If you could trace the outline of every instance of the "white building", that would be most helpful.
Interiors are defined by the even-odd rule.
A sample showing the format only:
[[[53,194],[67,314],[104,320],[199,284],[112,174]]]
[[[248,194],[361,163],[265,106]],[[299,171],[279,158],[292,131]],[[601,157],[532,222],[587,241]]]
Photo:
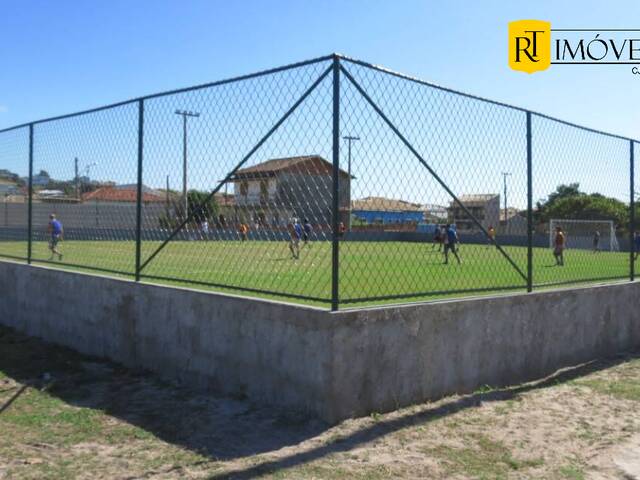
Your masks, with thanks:
[[[487,230],[489,226],[498,227],[500,220],[500,194],[466,194],[458,197],[462,204],[470,214],[469,216],[462,207],[455,201],[451,201],[448,211],[448,219],[450,223],[454,223],[459,230],[466,231],[478,231],[478,227],[471,217],[472,216]]]

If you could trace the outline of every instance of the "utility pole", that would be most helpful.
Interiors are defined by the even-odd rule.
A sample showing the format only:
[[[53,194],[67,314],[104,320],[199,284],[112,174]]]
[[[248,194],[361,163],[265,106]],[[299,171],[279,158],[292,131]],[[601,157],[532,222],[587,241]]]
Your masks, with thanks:
[[[76,199],[80,199],[79,178],[79,174],[78,159],[76,156],[74,159],[75,183],[76,197]]]
[[[74,180],[76,193],[76,197],[79,201],[81,198],[81,188],[80,175],[79,160],[76,156],[74,159]],[[85,166],[82,170],[84,176],[89,177],[90,171],[91,168],[97,166],[97,163],[92,163]]]
[[[506,225],[506,223],[508,219],[508,211],[507,192],[507,177],[512,175],[512,173],[508,172],[502,172],[503,177],[504,199],[504,221]]]
[[[94,162],[85,166],[83,170],[86,177],[90,179],[90,172],[91,168],[97,166],[98,164]]]
[[[97,166],[97,163],[94,162],[87,165],[82,169],[83,175],[85,177],[90,180],[90,174],[91,168]],[[99,227],[99,203],[97,198],[95,198],[95,221],[96,227]],[[82,187],[82,184],[79,185]]]
[[[169,175],[166,175],[166,191],[165,189],[166,195],[166,207],[167,219],[169,214],[170,208],[170,197],[169,192],[170,186],[169,179]]]
[[[349,202],[349,213],[347,221],[348,224],[347,227],[350,232],[351,228],[351,177],[352,179],[351,172],[351,148],[352,142],[361,140],[356,136],[343,136],[343,140],[347,140],[348,144],[348,174],[349,196],[348,194]]]
[[[201,114],[199,112],[195,112],[183,110],[176,110],[175,113],[177,115],[182,116],[183,122],[183,190],[182,194],[183,198],[184,214],[185,220],[188,216],[188,208],[187,185],[187,121],[188,117],[198,118]]]

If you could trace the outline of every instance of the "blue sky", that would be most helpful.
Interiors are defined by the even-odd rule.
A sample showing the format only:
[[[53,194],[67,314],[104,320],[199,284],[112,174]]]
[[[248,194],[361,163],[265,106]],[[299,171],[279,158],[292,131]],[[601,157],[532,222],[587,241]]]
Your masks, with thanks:
[[[590,1],[448,1],[237,1],[105,1],[101,2],[26,0],[3,0],[0,21],[0,58],[3,62],[0,77],[0,128],[36,119],[177,87],[206,82],[337,51],[462,90],[527,107],[629,136],[640,137],[640,76],[632,76],[627,67],[555,67],[543,74],[529,75],[509,70],[506,61],[506,23],[517,18],[549,19],[554,27],[640,27],[640,3],[632,0],[612,2]]]
[[[30,1],[2,0],[0,23],[0,128],[161,91],[243,74],[336,51],[456,89],[529,108],[581,124],[640,139],[640,75],[631,75],[629,66],[555,66],[545,72],[532,75],[511,71],[507,65],[507,23],[515,19],[532,18],[552,21],[552,27],[640,28],[640,2],[629,0],[614,2],[588,1],[408,1],[166,1]]]

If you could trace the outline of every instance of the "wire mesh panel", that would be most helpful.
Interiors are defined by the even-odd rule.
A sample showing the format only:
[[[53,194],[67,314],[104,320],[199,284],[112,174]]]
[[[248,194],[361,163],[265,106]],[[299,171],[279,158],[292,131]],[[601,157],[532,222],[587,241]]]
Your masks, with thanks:
[[[332,191],[331,138],[331,90],[330,61],[324,60],[271,73],[151,99],[145,101],[143,189],[148,192],[143,205],[142,277],[209,285],[243,291],[266,293],[325,302],[330,299],[331,261],[329,240]]]
[[[555,120],[533,115],[533,154],[534,164],[533,187],[535,228],[534,243],[534,284],[549,285],[629,277],[629,194],[630,154],[629,141],[579,128]]]
[[[6,131],[0,133],[0,256],[22,259],[27,259],[28,221],[28,186],[29,164],[29,128],[25,127]]]
[[[88,269],[169,282],[339,306],[437,298],[633,277],[640,239],[634,232],[630,198],[640,197],[640,168],[634,168],[635,191],[631,187],[631,156],[640,157],[639,143],[421,81],[352,59],[329,56],[238,78],[151,96],[112,106],[0,131],[0,256],[26,259],[31,248],[32,260],[72,268]],[[28,177],[31,139],[33,144],[31,225],[29,219]]]
[[[359,64],[344,62],[341,119],[343,138],[341,145],[341,162],[351,173],[351,200],[347,229],[340,247],[340,300],[345,303],[392,298],[416,298],[507,289],[526,288],[527,203],[526,116],[524,112],[471,98]]]
[[[137,165],[138,115],[137,104],[132,104],[34,125],[33,208],[32,252],[34,261],[46,262],[126,274],[134,273],[137,188]]]

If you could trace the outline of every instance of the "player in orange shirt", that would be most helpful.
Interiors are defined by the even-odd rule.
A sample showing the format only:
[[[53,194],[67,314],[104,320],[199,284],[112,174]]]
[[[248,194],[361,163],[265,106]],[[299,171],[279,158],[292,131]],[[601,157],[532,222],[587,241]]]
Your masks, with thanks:
[[[488,229],[488,247],[495,243],[496,233],[496,231],[492,224],[490,225]]]
[[[239,229],[240,235],[243,242],[247,240],[248,236],[247,237],[248,231],[248,227],[245,223],[241,223]]]
[[[554,240],[554,249],[553,253],[556,261],[556,265],[560,266],[564,266],[564,261],[563,254],[566,244],[566,240],[565,235],[560,226],[556,227],[556,232]]]

